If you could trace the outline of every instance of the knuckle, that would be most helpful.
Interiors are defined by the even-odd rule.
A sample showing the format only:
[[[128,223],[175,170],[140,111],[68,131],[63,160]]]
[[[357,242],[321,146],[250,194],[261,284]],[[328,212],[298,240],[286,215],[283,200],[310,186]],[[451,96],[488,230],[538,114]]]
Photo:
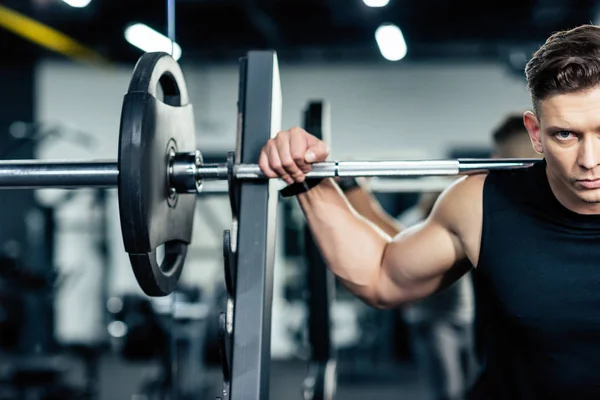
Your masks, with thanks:
[[[297,135],[301,134],[305,131],[303,129],[297,126],[294,126],[289,130],[290,134]]]
[[[272,138],[271,140],[277,141],[285,139],[289,136],[289,132],[287,131],[280,131],[273,140]]]
[[[292,150],[291,153],[291,157],[297,162],[303,162],[304,160],[304,155],[302,150],[295,148],[297,149]]]
[[[291,168],[295,166],[295,163],[293,159],[291,158],[285,157],[287,158],[283,158],[281,161],[282,166],[286,168]]]
[[[270,166],[273,170],[280,171],[282,170],[282,166],[280,162],[278,161],[271,161],[270,164]]]

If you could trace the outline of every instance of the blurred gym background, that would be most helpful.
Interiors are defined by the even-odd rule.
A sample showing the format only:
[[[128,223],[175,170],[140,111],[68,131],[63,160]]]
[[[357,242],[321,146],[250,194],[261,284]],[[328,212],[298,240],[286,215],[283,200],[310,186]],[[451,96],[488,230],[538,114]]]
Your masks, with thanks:
[[[485,2],[428,0],[177,0],[174,55],[182,66],[195,111],[198,146],[207,162],[225,160],[226,153],[235,147],[237,117],[238,61],[248,50],[271,49],[278,51],[283,93],[283,128],[299,125],[308,100],[325,100],[331,105],[332,159],[415,159],[489,156],[492,130],[507,113],[530,107],[522,69],[533,51],[554,31],[598,20],[597,2],[578,0],[489,0]],[[121,239],[115,190],[41,191],[4,191],[0,193],[0,399],[155,399],[177,384],[181,399],[214,399],[219,393],[221,377],[215,320],[223,292],[222,231],[232,226],[227,196],[199,198],[193,243],[178,293],[166,299],[148,299],[137,286]],[[0,111],[0,152],[2,159],[116,159],[121,105],[135,62],[144,51],[172,50],[167,35],[166,0],[4,0],[0,1],[0,79],[3,96]],[[425,399],[402,310],[372,310],[339,288],[333,310],[335,343],[339,350],[338,399],[357,399],[378,395],[384,398]],[[271,387],[273,399],[299,399],[307,360],[303,271],[305,260],[301,243],[302,216],[293,201],[280,202],[273,310]],[[419,193],[377,194],[387,212],[397,216],[415,204]],[[73,45],[50,28],[79,43]]]

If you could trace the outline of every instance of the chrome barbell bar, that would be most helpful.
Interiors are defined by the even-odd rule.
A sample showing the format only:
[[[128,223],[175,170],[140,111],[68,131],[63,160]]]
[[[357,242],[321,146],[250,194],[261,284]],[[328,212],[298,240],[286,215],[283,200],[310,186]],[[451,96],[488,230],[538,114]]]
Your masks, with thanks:
[[[332,161],[313,164],[306,178],[365,177],[399,177],[454,176],[478,173],[495,170],[501,170],[530,167],[540,159],[455,159],[448,160],[363,161]],[[87,188],[108,188],[117,186],[119,177],[118,163],[114,161],[76,161],[10,160],[0,162],[0,189],[38,189],[51,188],[64,189]],[[177,186],[177,192],[186,193],[196,191],[202,181],[227,180],[230,168],[226,163],[218,164],[203,164],[197,162],[198,158],[194,158],[192,154],[177,154],[171,164],[178,166],[170,169],[170,182],[181,182]],[[257,164],[237,164],[233,166],[233,177],[237,180],[258,180],[267,179]]]

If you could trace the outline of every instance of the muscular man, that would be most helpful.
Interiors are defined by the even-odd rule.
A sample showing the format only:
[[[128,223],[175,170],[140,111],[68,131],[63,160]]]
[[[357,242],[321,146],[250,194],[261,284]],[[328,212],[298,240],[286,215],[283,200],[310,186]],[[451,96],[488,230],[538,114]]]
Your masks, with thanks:
[[[327,265],[343,284],[360,299],[375,307],[393,307],[428,296],[438,291],[448,280],[457,279],[454,268],[461,260],[469,260],[477,276],[478,306],[485,338],[484,369],[471,393],[471,399],[600,399],[600,225],[600,26],[586,25],[555,33],[537,50],[526,66],[527,82],[534,110],[523,115],[534,149],[543,156],[543,160],[529,168],[473,175],[459,179],[440,196],[426,220],[391,237],[354,210],[333,180],[324,178],[318,185],[299,185],[298,199]],[[265,175],[281,178],[289,183],[303,182],[311,163],[327,159],[327,146],[300,128],[281,132],[266,143],[258,161]]]
[[[416,364],[425,384],[428,399],[437,400],[456,400],[464,398],[467,389],[476,373],[476,365],[473,346],[474,299],[471,276],[466,275],[445,289],[436,294],[403,306],[403,316],[409,326]],[[511,114],[504,118],[492,132],[493,146],[492,157],[505,158],[538,158],[523,122],[523,114]],[[400,228],[369,193],[353,179],[341,179],[338,184],[343,190],[351,206],[360,214],[378,226],[392,237],[399,233]],[[430,192],[421,194],[416,205],[407,210],[397,218],[401,225],[408,227],[421,222],[429,215],[439,193]]]

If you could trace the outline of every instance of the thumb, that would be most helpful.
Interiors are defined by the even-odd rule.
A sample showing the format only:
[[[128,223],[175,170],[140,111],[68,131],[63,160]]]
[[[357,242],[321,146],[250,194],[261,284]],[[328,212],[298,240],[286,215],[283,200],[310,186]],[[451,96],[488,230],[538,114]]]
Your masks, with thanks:
[[[329,149],[327,145],[324,141],[320,140],[316,140],[312,143],[308,143],[308,147],[305,156],[305,161],[308,163],[321,162],[326,160],[329,154]]]

